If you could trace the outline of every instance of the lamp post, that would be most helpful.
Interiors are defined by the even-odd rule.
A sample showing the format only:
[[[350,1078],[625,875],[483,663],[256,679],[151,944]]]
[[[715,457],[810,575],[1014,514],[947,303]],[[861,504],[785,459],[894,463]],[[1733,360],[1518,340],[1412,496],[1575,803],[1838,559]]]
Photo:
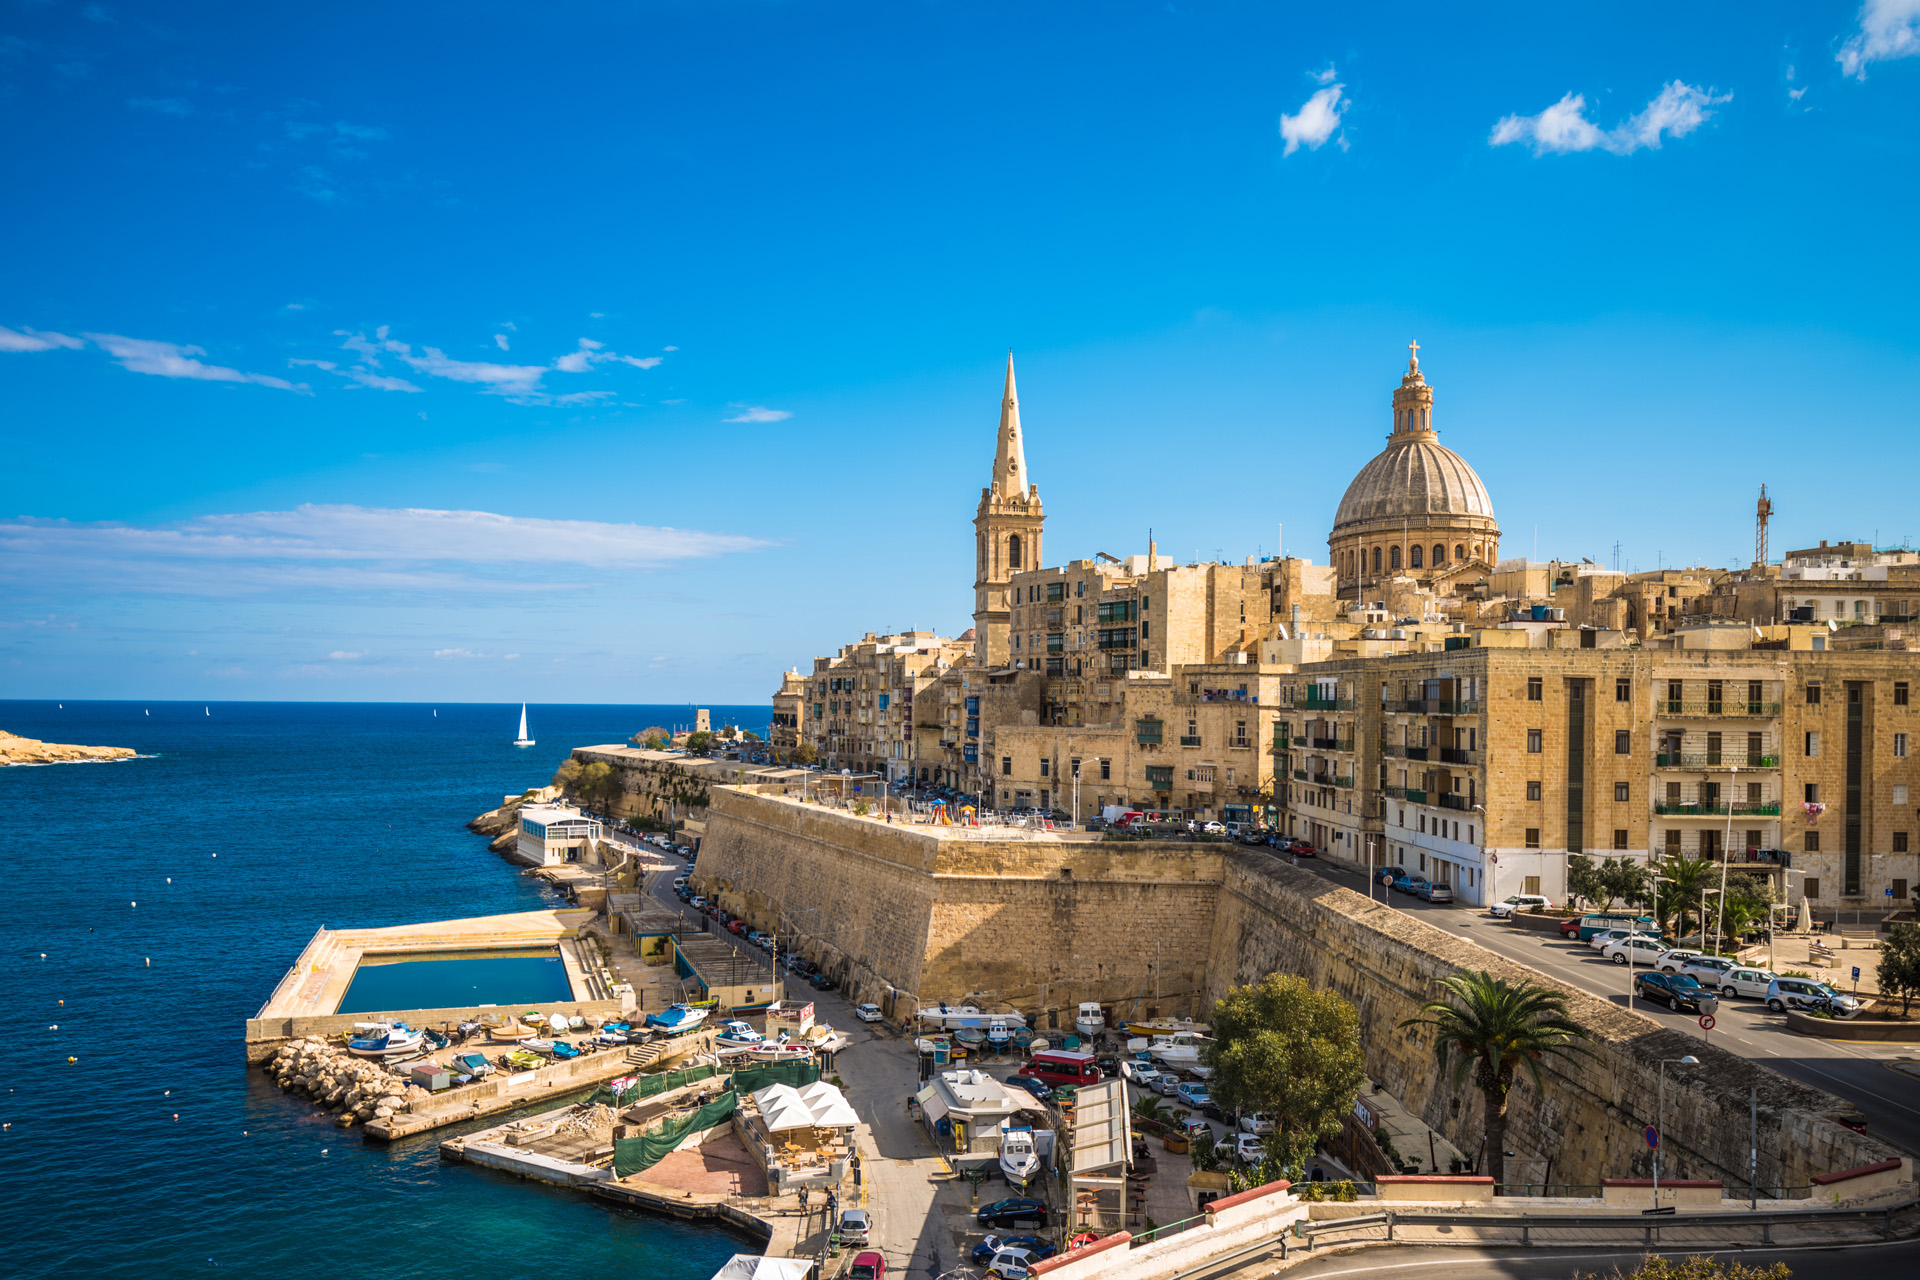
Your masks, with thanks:
[[[1676,1059],[1661,1059],[1659,1069],[1659,1089],[1657,1103],[1655,1130],[1660,1142],[1654,1148],[1653,1208],[1659,1208],[1658,1197],[1662,1147],[1665,1140],[1662,1128],[1664,1116],[1664,1068],[1669,1063],[1684,1065],[1698,1065],[1699,1060],[1690,1054]]]

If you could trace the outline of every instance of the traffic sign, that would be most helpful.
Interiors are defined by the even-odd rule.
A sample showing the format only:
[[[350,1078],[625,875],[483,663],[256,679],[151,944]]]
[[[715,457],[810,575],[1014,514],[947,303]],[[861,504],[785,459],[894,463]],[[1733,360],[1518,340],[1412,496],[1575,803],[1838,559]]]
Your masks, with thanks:
[[[1650,1125],[1645,1128],[1644,1134],[1647,1144],[1651,1149],[1657,1149],[1659,1145],[1659,1134],[1656,1127]]]
[[[1704,1031],[1710,1031],[1715,1025],[1715,1019],[1712,1014],[1702,1015],[1699,1019],[1699,1024]]]
[[[1854,966],[1852,969],[1852,980],[1857,983],[1861,976],[1861,970],[1859,966]]]

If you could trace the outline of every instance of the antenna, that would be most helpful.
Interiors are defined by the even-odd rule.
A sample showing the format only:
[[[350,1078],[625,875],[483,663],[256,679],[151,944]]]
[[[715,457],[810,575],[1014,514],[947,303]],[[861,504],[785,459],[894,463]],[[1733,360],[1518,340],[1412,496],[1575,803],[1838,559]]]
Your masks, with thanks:
[[[1617,540],[1613,545],[1613,568],[1616,573],[1618,571],[1621,547],[1621,543]]]
[[[1768,526],[1773,507],[1767,496],[1765,483],[1760,488],[1756,511],[1755,567],[1764,567],[1768,562]]]

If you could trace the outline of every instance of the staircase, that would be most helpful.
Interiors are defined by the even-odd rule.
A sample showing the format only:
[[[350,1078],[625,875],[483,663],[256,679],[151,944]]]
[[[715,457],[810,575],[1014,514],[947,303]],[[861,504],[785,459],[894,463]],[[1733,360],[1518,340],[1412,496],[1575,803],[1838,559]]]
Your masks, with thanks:
[[[643,1069],[657,1062],[665,1053],[668,1046],[667,1042],[656,1040],[641,1046],[630,1047],[627,1052],[627,1061],[637,1069]]]

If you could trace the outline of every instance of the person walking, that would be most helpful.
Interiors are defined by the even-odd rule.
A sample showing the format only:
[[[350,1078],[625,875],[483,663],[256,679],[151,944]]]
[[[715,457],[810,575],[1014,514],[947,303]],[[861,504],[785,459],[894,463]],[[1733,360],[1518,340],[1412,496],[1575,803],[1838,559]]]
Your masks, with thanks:
[[[803,1185],[799,1190],[799,1202],[803,1217],[807,1216],[809,1208],[810,1189]]]

